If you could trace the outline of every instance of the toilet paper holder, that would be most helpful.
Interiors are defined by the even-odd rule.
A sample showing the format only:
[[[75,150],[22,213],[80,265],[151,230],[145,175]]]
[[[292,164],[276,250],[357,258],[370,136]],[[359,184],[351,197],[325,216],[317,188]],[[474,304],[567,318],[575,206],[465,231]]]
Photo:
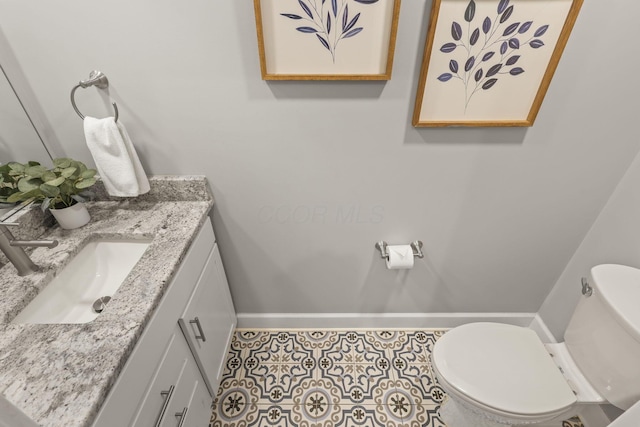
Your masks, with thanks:
[[[424,256],[422,249],[423,244],[422,241],[417,240],[410,243],[414,257],[423,258]],[[378,241],[374,246],[379,250],[381,254],[381,258],[385,259],[389,258],[388,246],[387,242],[383,241]]]

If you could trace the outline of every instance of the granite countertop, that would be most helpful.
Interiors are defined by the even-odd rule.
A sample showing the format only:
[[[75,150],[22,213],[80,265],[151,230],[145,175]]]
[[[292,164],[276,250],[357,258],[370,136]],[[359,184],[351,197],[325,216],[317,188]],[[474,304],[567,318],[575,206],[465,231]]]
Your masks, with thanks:
[[[50,427],[81,427],[90,426],[104,401],[197,233],[214,203],[204,177],[180,177],[156,176],[151,179],[152,190],[149,194],[133,199],[108,198],[102,190],[95,201],[87,204],[92,218],[90,224],[75,230],[63,230],[58,227],[44,228],[40,238],[58,239],[59,245],[53,249],[37,248],[29,256],[43,270],[25,277],[19,277],[11,264],[0,268],[0,395],[21,410],[39,425]],[[10,324],[12,320],[87,242],[103,237],[114,238],[153,238],[150,246],[100,315],[94,321],[84,324]]]

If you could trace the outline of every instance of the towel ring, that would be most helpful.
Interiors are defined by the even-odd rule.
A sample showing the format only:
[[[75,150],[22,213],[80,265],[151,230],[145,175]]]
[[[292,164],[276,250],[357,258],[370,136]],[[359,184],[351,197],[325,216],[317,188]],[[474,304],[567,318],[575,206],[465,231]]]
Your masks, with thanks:
[[[81,80],[71,91],[70,97],[72,106],[80,118],[84,120],[85,116],[80,112],[75,102],[74,94],[77,89],[81,87],[86,88],[93,86],[95,86],[100,89],[106,89],[109,85],[107,77],[100,71],[95,70],[90,73],[88,80]],[[117,122],[119,114],[117,106],[115,102],[112,102],[113,107],[115,112],[114,119]]]

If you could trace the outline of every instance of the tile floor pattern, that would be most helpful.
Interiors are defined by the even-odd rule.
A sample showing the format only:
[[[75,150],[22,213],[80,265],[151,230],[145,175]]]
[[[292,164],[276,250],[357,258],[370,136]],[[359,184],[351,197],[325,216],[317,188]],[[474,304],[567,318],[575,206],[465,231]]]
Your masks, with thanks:
[[[446,427],[439,417],[438,408],[446,395],[435,379],[430,362],[430,354],[435,342],[445,331],[441,330],[398,331],[394,330],[361,330],[345,331],[337,330],[303,331],[237,330],[233,339],[217,398],[214,400],[209,427],[251,427],[258,426],[281,427],[388,427],[403,426]],[[578,418],[564,421],[563,427],[583,427]]]

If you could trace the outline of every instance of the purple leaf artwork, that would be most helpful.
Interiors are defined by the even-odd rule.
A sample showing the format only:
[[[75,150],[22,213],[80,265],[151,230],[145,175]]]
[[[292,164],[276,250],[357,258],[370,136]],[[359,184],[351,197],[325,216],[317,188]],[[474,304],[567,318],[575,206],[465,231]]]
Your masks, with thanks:
[[[349,9],[349,4],[354,8],[356,4],[367,5],[376,4],[380,0],[298,0],[300,10],[295,13],[279,13],[284,17],[297,22],[296,31],[306,34],[314,34],[323,48],[330,54],[334,64],[336,59],[336,52],[338,45],[342,40],[352,38],[363,32],[364,27],[357,25],[362,12],[354,13]]]
[[[477,16],[475,0],[470,0],[462,16],[451,23],[451,41],[447,41],[439,49],[442,55],[455,55],[449,62],[449,70],[436,77],[439,81],[448,84],[463,84],[465,91],[465,110],[476,93],[489,90],[505,78],[514,78],[526,72],[522,66],[515,66],[519,59],[526,56],[526,48],[537,49],[544,48],[545,44],[542,39],[549,26],[538,24],[531,20],[509,22],[516,6],[509,0],[497,0],[495,16]]]

